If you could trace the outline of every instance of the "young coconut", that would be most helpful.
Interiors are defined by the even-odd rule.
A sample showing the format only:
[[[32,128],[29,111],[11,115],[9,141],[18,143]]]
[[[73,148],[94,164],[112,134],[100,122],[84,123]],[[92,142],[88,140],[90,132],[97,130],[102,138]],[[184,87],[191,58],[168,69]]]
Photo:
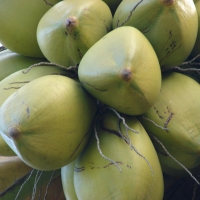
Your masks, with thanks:
[[[156,152],[148,135],[138,120],[132,116],[124,116],[125,121],[129,128],[125,127],[123,122],[115,114],[110,111],[107,111],[101,120],[97,122],[93,133],[86,147],[76,160],[74,174],[74,185],[77,197],[80,200],[90,199],[101,200],[121,199],[132,200],[134,199],[163,200],[163,177],[159,161]],[[132,132],[133,129],[139,133]]]
[[[101,39],[89,49],[82,59],[79,65],[78,72],[79,79],[84,88],[97,99],[120,112],[131,115],[138,115],[145,112],[153,105],[159,94],[161,86],[161,72],[159,62],[154,50],[149,42],[140,31],[133,27],[120,27],[120,28],[113,30]]]
[[[113,28],[117,28],[121,26],[132,26],[140,30],[148,39],[152,45],[158,57],[161,67],[167,67],[181,64],[189,55],[195,43],[198,27],[198,21],[197,12],[193,1],[191,0],[136,0],[123,0],[116,10],[113,20]]]
[[[40,67],[35,67],[30,70],[29,72],[27,68],[20,70],[11,74],[5,78],[0,82],[0,107],[1,107],[5,100],[13,93],[28,83],[37,78],[47,75],[57,74],[61,74],[67,76],[73,76],[70,72],[63,69],[51,66],[38,66]],[[2,64],[5,64],[5,66],[3,65],[2,68],[10,67],[10,69],[15,69],[15,66],[24,66],[28,67],[28,63],[30,63],[37,59],[24,57],[20,55],[17,55],[16,56],[14,52],[12,57],[7,57],[10,59],[5,59],[3,63]],[[4,140],[0,134],[0,156],[11,156],[16,155],[13,151],[7,144]],[[31,89],[30,91],[30,95],[31,93]],[[0,66],[1,62],[0,60]],[[0,67],[1,70],[1,66]]]
[[[80,83],[70,78],[58,75],[48,75],[36,79],[26,84],[8,97],[1,107],[0,112],[0,132],[5,141],[22,160],[28,165],[36,169],[45,170],[52,170],[60,168],[74,160],[81,152],[87,143],[91,131],[91,127],[96,110],[96,100],[93,98],[82,88]]]
[[[63,189],[65,196],[66,199],[69,200],[78,200],[75,190],[74,185],[74,169],[76,161],[75,159],[74,161],[73,161],[67,165],[62,167],[61,170],[61,177]]]
[[[144,115],[139,118],[145,129],[149,134],[155,147],[164,173],[175,175],[182,175],[186,168],[190,170],[200,165],[200,145],[199,147],[200,139],[200,125],[199,121],[200,115],[200,85],[196,81],[189,77],[185,75],[174,72],[163,74],[162,88],[159,97],[155,103]]]
[[[1,52],[0,53],[0,81],[2,80],[11,74],[19,70],[24,69],[30,66],[31,65],[36,64],[34,63],[45,62],[46,60],[47,59],[36,58],[26,57],[11,51],[7,49]]]
[[[47,0],[49,1],[41,0],[31,0],[27,1],[21,0],[0,0],[0,22],[1,26],[0,31],[0,42],[6,47],[12,51],[26,56],[37,57],[44,57],[38,45],[36,35],[37,26],[42,16],[54,5],[61,0]]]
[[[89,48],[107,33],[111,30],[112,24],[112,15],[110,10],[106,3],[102,1],[98,0],[66,0],[60,2],[51,8],[41,19],[38,25],[37,32],[37,37],[38,43],[43,53],[47,59],[51,62],[66,66],[67,67],[78,64],[83,56]]]

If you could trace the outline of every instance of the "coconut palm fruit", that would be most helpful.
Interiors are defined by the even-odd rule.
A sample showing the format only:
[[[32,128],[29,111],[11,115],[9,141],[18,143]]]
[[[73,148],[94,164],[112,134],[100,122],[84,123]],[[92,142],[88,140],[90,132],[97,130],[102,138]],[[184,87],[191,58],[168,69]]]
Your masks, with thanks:
[[[37,78],[47,75],[56,74],[60,74],[68,76],[72,76],[72,73],[63,69],[51,66],[47,66],[43,65],[45,66],[40,66],[32,68],[29,72],[27,72],[27,68],[18,71],[11,74],[5,78],[0,82],[0,107],[9,96],[20,88],[27,84],[29,82]],[[0,134],[0,156],[11,156],[16,155],[13,151],[7,144],[4,140]],[[12,57],[15,58],[19,58],[17,59],[13,59],[10,66],[8,64],[8,68],[13,66],[13,70],[15,66],[23,66],[27,65],[27,60],[29,60],[27,57],[27,59],[19,55],[20,56]],[[5,64],[7,63],[6,61]]]
[[[63,65],[67,67],[78,64],[85,53],[89,48],[107,33],[111,30],[112,24],[112,15],[110,10],[106,3],[102,1],[98,0],[66,0],[60,2],[51,8],[41,19],[38,25],[37,32],[37,37],[38,43],[43,53],[47,59],[51,62]]]
[[[36,79],[25,85],[7,98],[1,107],[0,112],[0,132],[5,141],[22,160],[28,165],[36,169],[45,170],[52,170],[57,169],[73,161],[78,156],[85,146],[88,140],[93,119],[96,112],[96,100],[90,96],[87,92],[83,90],[80,83],[70,78],[58,75],[48,75]]]
[[[113,28],[116,28],[120,26],[133,26],[140,30],[148,39],[151,43],[158,57],[161,67],[167,67],[181,64],[189,55],[194,45],[196,39],[198,26],[198,21],[197,12],[193,1],[183,0],[145,0],[141,1],[135,0],[123,0],[116,10],[113,20]]]
[[[133,27],[120,27],[120,28],[113,30],[101,39],[89,49],[82,59],[79,65],[78,72],[79,80],[85,89],[96,98],[105,104],[116,109],[118,111],[126,114],[137,115],[144,113],[153,105],[159,94],[161,86],[161,75],[160,66],[154,50],[149,42],[140,31]]]
[[[44,57],[38,45],[36,37],[36,31],[38,23],[42,16],[54,5],[61,0],[50,0],[46,1],[42,0],[33,0],[29,1],[19,0],[0,0],[0,22],[1,26],[0,33],[0,42],[6,47],[12,51],[21,54],[28,56],[35,57]]]
[[[61,186],[60,169],[52,171],[42,171],[36,170],[31,168],[21,161],[20,157],[15,156],[13,157],[0,157],[0,200],[25,200],[38,199],[44,197],[48,200],[55,199],[56,196],[58,200],[64,200],[63,196],[63,192]],[[37,198],[31,198],[35,196]],[[50,195],[55,195],[51,197]]]
[[[46,60],[47,59],[36,58],[26,57],[11,51],[7,49],[1,52],[0,53],[0,81],[7,77],[9,75],[17,71],[22,69],[27,68],[32,65],[41,62],[45,62]]]
[[[200,115],[200,101],[199,103],[200,95],[200,85],[196,81],[189,77],[185,75],[178,73],[172,72],[174,73],[168,73],[163,75],[162,87],[159,97],[153,106],[142,116],[140,116],[140,120],[142,123],[146,131],[151,135],[152,141],[155,147],[164,173],[175,175],[181,174],[184,170],[184,169],[181,165],[174,161],[171,156],[173,156],[176,160],[187,168],[192,169],[196,167],[200,164],[200,150],[199,146],[200,140],[200,125],[199,121]],[[160,143],[161,142],[166,149],[165,151],[163,147]],[[148,119],[152,121],[146,120]],[[157,124],[158,126],[154,125]]]
[[[65,196],[66,199],[69,200],[78,200],[78,198],[77,198],[74,186],[74,169],[76,160],[73,161],[67,165],[62,167],[61,170],[61,177],[63,189]]]
[[[115,12],[117,8],[122,1],[123,0],[103,0],[109,7],[113,15],[114,15]]]
[[[92,199],[101,200],[122,199],[131,200],[135,199],[162,200],[163,194],[163,177],[159,161],[155,150],[149,137],[143,127],[135,117],[131,116],[124,116],[127,125],[139,133],[135,133],[130,130],[126,130],[123,124],[113,112],[108,112],[104,115],[102,120],[98,122],[97,129],[97,133],[99,141],[99,146],[104,156],[105,156],[114,161],[112,162],[102,157],[98,149],[95,131],[92,135],[86,147],[76,160],[74,174],[74,185],[77,196],[79,200]],[[117,164],[121,171],[114,165]],[[123,135],[126,139],[122,138]]]

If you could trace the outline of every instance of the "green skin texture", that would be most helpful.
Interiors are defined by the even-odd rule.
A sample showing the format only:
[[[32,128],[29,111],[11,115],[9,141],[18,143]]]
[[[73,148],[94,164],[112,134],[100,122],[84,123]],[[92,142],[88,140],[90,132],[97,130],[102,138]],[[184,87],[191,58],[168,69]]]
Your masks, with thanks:
[[[66,199],[69,200],[78,200],[75,190],[74,185],[74,169],[76,161],[75,159],[74,161],[73,161],[67,165],[61,168],[61,177],[63,189],[65,196]]]
[[[158,125],[164,127],[164,125],[171,115],[173,115],[169,121],[167,127],[169,130],[167,131],[155,126],[154,124],[140,117],[140,121],[143,125],[146,131],[151,134],[158,138],[164,145],[168,152],[187,168],[190,169],[194,168],[200,164],[200,145],[199,147],[200,140],[200,136],[199,132],[200,128],[199,117],[200,119],[200,113],[199,109],[200,105],[199,98],[200,100],[200,87],[198,83],[191,78],[181,74],[175,72],[164,75],[163,78],[161,92],[157,100],[152,108],[147,111],[144,115],[147,118],[153,121]],[[180,174],[180,175],[184,174],[184,169],[174,161],[171,157],[166,155],[166,153],[158,142],[157,143],[152,136],[152,140],[158,154],[162,168],[165,173],[176,175]]]
[[[8,76],[13,73],[17,71],[22,69],[27,68],[32,65],[36,63],[43,62],[47,61],[45,60],[47,59],[36,58],[26,57],[16,53],[9,50],[5,50],[1,52],[0,53],[0,81],[1,81]]]
[[[41,18],[52,6],[46,4],[45,1],[37,0],[28,1],[22,0],[0,0],[0,22],[1,26],[0,33],[0,42],[6,47],[12,51],[27,56],[43,58],[44,56],[41,51],[38,45],[36,35],[36,31],[38,23]],[[47,2],[53,3],[53,5],[59,2],[59,0],[51,0]]]
[[[120,172],[116,166],[101,156],[97,148],[97,143],[94,132],[87,146],[77,159],[76,161],[74,173],[74,184],[76,193],[79,200],[90,199],[103,200],[130,199],[139,200],[143,199],[154,200],[162,200],[163,196],[163,177],[159,161],[156,152],[150,139],[146,132],[137,119],[133,117],[124,116],[129,127],[139,132],[140,133],[134,133],[130,130],[128,131],[129,137],[133,145],[141,155],[146,157],[152,167],[153,173],[153,177],[150,168],[146,161],[133,150],[130,149],[130,145],[125,142],[122,138],[111,132],[104,130],[107,129],[117,132],[119,119],[112,112],[107,112],[103,117],[103,121],[101,127],[98,122],[97,128],[97,132],[100,142],[100,147],[104,155],[116,162],[117,162],[122,171]],[[121,130],[123,135],[126,136],[125,127],[120,123]]]
[[[1,107],[0,112],[0,132],[5,141],[20,158],[28,165],[34,168],[42,170],[52,170],[60,168],[74,160],[78,156],[85,146],[90,134],[90,129],[96,110],[96,100],[86,93],[78,82],[67,77],[56,75],[49,75],[47,76],[41,77],[30,82],[8,97]],[[17,134],[13,135],[10,130],[11,127],[18,130]],[[33,95],[29,95],[31,91]]]
[[[132,27],[120,27],[120,28],[113,30],[101,39],[89,49],[79,64],[78,73],[79,79],[84,88],[97,99],[120,112],[131,115],[138,115],[145,112],[153,105],[159,94],[161,86],[161,75],[160,66],[156,55],[149,41],[136,29]],[[122,78],[123,70],[131,71],[130,79],[126,80],[126,73],[124,78]]]
[[[38,25],[37,32],[37,37],[38,43],[42,51],[46,58],[50,61],[67,67],[78,64],[88,49],[101,38],[105,35],[111,30],[112,24],[112,15],[110,10],[108,6],[103,1],[95,0],[86,0],[82,1],[78,0],[66,0],[60,2],[49,10],[41,19]],[[76,23],[67,29],[66,26],[66,21],[72,17],[76,17]]]
[[[24,82],[35,80],[34,79],[47,75],[56,74],[70,75],[71,74],[67,71],[56,67],[50,66],[41,66],[33,68],[26,74],[22,73],[27,71],[27,68],[19,70],[15,72],[14,72],[5,78],[0,82],[0,108],[4,102],[10,95],[16,91],[18,87],[22,87],[28,83]],[[39,60],[37,59],[31,58],[27,58],[20,55],[15,55],[12,57],[9,56],[7,62],[5,60],[4,64],[11,64],[7,66],[13,69],[10,67],[20,66],[20,64],[25,67],[29,67],[28,63],[30,64],[34,64],[32,60]],[[0,156],[9,156],[16,155],[13,151],[7,144],[4,140],[0,134]],[[5,88],[10,88],[12,87],[16,87],[16,89],[9,89],[5,90]],[[31,61],[32,63],[29,62]],[[13,84],[10,83],[15,83]]]
[[[183,0],[174,0],[174,3],[172,5],[168,5],[164,4],[161,0],[144,0],[133,12],[131,18],[123,25],[127,26],[131,26],[135,27],[141,31],[148,39],[154,48],[159,60],[161,67],[168,67],[181,64],[189,55],[194,45],[196,39],[198,26],[198,21],[197,12],[193,1]],[[131,10],[139,1],[137,0],[124,0],[120,5],[116,11],[113,20],[113,28],[116,28],[121,25],[123,21],[127,19],[129,15]]]

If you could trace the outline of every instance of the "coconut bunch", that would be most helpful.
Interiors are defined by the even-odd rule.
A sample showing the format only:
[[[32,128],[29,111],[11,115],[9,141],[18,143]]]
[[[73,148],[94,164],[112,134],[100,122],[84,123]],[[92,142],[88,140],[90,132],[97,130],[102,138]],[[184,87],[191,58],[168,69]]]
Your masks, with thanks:
[[[3,46],[0,53],[0,196],[3,200],[54,199],[86,200],[93,199],[102,200],[107,199],[134,200],[138,199],[159,200],[167,200],[172,192],[175,199],[198,198],[198,194],[193,191],[199,186],[200,147],[200,108],[199,96],[200,98],[198,58],[200,52],[199,37],[199,24],[200,6],[199,1],[185,0],[64,0],[33,0],[26,2],[19,0],[0,0],[0,42]],[[169,185],[173,182],[174,178],[193,181],[194,186],[189,194],[185,195],[181,193],[184,187],[177,191],[178,196],[169,189]]]

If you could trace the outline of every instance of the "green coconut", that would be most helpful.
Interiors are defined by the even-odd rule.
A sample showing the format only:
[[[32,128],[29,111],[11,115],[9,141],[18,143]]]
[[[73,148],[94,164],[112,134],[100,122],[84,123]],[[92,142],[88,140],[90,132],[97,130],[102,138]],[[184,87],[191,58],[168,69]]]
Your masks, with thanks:
[[[66,199],[73,200],[78,200],[78,198],[77,198],[74,186],[74,169],[76,161],[75,159],[74,161],[73,161],[67,165],[62,167],[61,170],[61,178],[63,189],[65,196]]]
[[[135,133],[130,130],[127,133],[122,121],[119,121],[118,117],[111,112],[108,112],[104,115],[102,120],[97,123],[97,133],[93,132],[92,136],[83,152],[78,157],[75,164],[74,177],[74,185],[77,196],[79,200],[91,199],[102,200],[121,199],[131,200],[135,199],[162,200],[163,196],[163,177],[159,161],[156,152],[150,139],[145,130],[136,118],[132,116],[124,116],[126,122],[128,126],[139,133]],[[98,139],[100,151],[105,157],[102,157],[98,149],[96,134]],[[122,138],[122,134],[126,139],[126,140]],[[131,141],[131,148],[130,149],[130,143]],[[109,158],[110,160],[104,158]]]
[[[180,164],[180,163],[188,169],[190,170],[196,168],[200,163],[200,145],[199,147],[200,139],[200,125],[199,121],[200,115],[200,100],[200,85],[193,79],[185,75],[175,72],[163,74],[162,88],[159,97],[153,106],[142,116],[140,116],[140,120],[144,127],[146,131],[150,134],[153,143],[156,149],[162,168],[163,172],[174,175],[179,175],[184,174],[185,170]],[[175,162],[174,157],[179,163]],[[163,145],[164,145],[166,150],[164,150]]]
[[[140,31],[133,27],[121,27],[112,31],[101,39],[89,49],[82,59],[79,65],[78,72],[79,80],[85,89],[96,98],[105,104],[116,109],[117,111],[131,115],[138,115],[145,112],[153,105],[159,94],[161,86],[161,74],[159,62],[154,50],[149,42]]]
[[[14,52],[11,51],[7,49],[1,52],[0,53],[0,81],[7,77],[9,75],[19,70],[27,68],[32,65],[41,62],[45,62],[46,60],[47,59],[35,58],[23,56]]]
[[[101,38],[107,33],[111,30],[112,24],[112,15],[110,10],[106,3],[102,1],[98,0],[66,0],[60,2],[50,9],[41,19],[38,25],[37,32],[37,37],[38,43],[43,53],[47,59],[51,62],[63,65],[67,67],[78,64],[88,49]]]
[[[22,87],[31,81],[35,79],[46,75],[57,74],[62,74],[67,76],[71,76],[70,72],[66,71],[66,70],[51,66],[41,66],[33,68],[28,72],[27,73],[27,68],[18,71],[11,74],[5,78],[0,82],[0,107],[9,96],[20,88]],[[14,56],[8,58],[12,58],[8,61],[5,60],[4,64],[9,63],[7,64],[13,64],[9,66],[6,66],[16,70],[15,66],[27,66],[27,64],[36,59],[30,59],[19,55],[15,55],[13,52]],[[16,155],[15,153],[8,145],[4,140],[0,134],[0,156],[11,156]],[[30,93],[31,95],[31,91],[30,89]]]
[[[141,1],[135,0],[123,0],[116,10],[113,20],[113,28],[116,28],[120,26],[131,26],[135,27],[141,31],[148,39],[151,43],[158,57],[161,67],[167,67],[181,64],[182,62],[186,60],[193,48],[197,35],[198,25],[198,21],[197,12],[193,1],[183,0],[145,0]]]
[[[38,23],[42,16],[54,5],[61,0],[47,0],[49,1],[41,0],[31,0],[27,1],[21,0],[0,0],[0,22],[1,26],[0,31],[0,43],[12,51],[21,54],[28,56],[35,57],[44,57],[38,45],[36,35],[36,31]]]
[[[0,112],[0,132],[5,141],[16,154],[28,165],[36,169],[45,170],[52,170],[57,169],[73,161],[78,156],[85,146],[89,137],[93,118],[96,112],[96,100],[93,98],[82,88],[80,83],[70,78],[59,75],[48,75],[36,79],[26,84],[8,97],[1,107]]]

